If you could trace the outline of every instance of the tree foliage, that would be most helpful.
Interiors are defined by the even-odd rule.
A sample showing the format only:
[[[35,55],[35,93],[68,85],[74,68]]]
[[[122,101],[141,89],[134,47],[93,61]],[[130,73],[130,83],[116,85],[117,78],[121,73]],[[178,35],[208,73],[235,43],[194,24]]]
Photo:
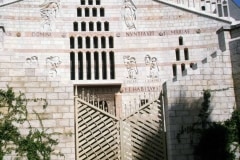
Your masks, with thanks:
[[[211,92],[209,90],[205,90],[203,96],[202,107],[198,115],[198,121],[193,123],[188,126],[182,127],[177,136],[178,141],[181,142],[181,136],[186,133],[191,135],[191,144],[194,145],[194,153],[195,159],[200,160],[235,160],[235,155],[236,151],[240,146],[240,111],[236,110],[233,112],[231,118],[223,122],[213,122],[209,121],[210,110],[209,112]],[[193,143],[193,139],[198,139],[197,143]]]
[[[25,157],[30,160],[34,159],[35,160],[50,160],[50,157],[54,150],[54,146],[58,145],[58,140],[53,138],[53,134],[54,135],[59,133],[51,133],[47,132],[47,128],[44,127],[38,113],[34,111],[38,118],[39,122],[42,126],[39,128],[34,128],[30,125],[30,121],[28,119],[28,112],[27,103],[30,101],[38,102],[39,101],[43,101],[43,108],[47,108],[47,101],[44,99],[26,99],[25,94],[20,92],[16,94],[12,88],[8,87],[7,90],[0,89],[0,159],[4,159],[4,155],[16,155],[16,157]],[[27,134],[22,134],[19,126],[25,123],[30,127],[26,128]],[[61,153],[58,154],[62,155]]]

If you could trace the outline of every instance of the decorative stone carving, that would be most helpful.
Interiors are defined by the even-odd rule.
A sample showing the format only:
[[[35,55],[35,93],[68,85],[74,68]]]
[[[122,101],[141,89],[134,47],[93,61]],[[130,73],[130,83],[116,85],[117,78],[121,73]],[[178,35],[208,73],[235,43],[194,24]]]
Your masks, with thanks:
[[[40,13],[43,20],[42,21],[42,26],[43,30],[48,31],[52,31],[55,25],[55,21],[57,14],[57,13],[59,10],[59,2],[56,0],[45,0],[40,6]]]
[[[35,68],[39,66],[38,57],[37,56],[34,56],[26,58],[26,63],[30,66]]]
[[[137,68],[136,61],[135,57],[125,56],[123,57],[124,63],[128,72],[128,77],[126,78],[132,79],[136,79],[136,75],[138,74],[138,70]]]
[[[149,78],[158,78],[159,76],[159,68],[157,62],[157,58],[155,57],[151,57],[148,55],[146,55],[145,58],[145,65],[149,67],[148,79]]]
[[[124,0],[124,3],[122,8],[123,12],[123,18],[128,29],[136,29],[135,23],[136,19],[136,12],[137,8],[133,2],[132,0]]]
[[[51,77],[56,77],[58,73],[57,69],[62,62],[61,61],[59,57],[57,56],[51,56],[46,58],[46,62],[48,70],[48,75]]]

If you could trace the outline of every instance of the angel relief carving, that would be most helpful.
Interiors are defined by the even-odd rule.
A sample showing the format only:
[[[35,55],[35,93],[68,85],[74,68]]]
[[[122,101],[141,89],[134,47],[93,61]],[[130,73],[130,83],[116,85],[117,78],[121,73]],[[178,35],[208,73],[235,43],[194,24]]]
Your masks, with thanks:
[[[157,62],[157,58],[155,57],[150,57],[150,55],[146,55],[145,58],[145,65],[149,67],[148,79],[149,78],[158,78],[159,76],[159,68]]]
[[[37,56],[34,56],[26,58],[26,63],[27,65],[32,67],[35,68],[39,66],[38,57]]]
[[[42,26],[43,30],[48,31],[52,31],[55,25],[55,21],[57,14],[57,13],[59,10],[59,1],[57,0],[45,0],[40,6],[40,13],[43,20],[42,21]]]
[[[133,2],[132,0],[124,0],[124,3],[122,8],[123,12],[123,15],[122,15],[126,25],[128,29],[136,29],[135,23],[136,19],[136,12],[137,8]]]
[[[60,65],[62,63],[60,59],[60,57],[56,56],[51,56],[46,58],[46,62],[48,70],[48,75],[51,77],[56,77],[58,73],[57,69]]]
[[[135,57],[125,56],[124,55],[123,59],[125,66],[128,72],[128,77],[126,78],[132,79],[136,79],[136,77],[138,73],[138,71]]]

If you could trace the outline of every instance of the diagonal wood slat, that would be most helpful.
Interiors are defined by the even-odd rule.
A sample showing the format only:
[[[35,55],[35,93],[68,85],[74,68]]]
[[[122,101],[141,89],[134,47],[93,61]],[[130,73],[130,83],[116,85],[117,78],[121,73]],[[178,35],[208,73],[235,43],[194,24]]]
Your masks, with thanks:
[[[89,160],[100,160],[104,159],[109,160],[113,159],[114,160],[120,160],[120,151],[119,147],[120,142],[119,133],[119,120],[108,113],[101,110],[91,104],[84,101],[79,98],[75,99],[76,109],[76,133],[76,145],[77,159],[80,160],[86,159]]]
[[[105,111],[78,97],[75,98],[76,138],[76,152],[77,160],[167,160],[166,155],[165,128],[162,102],[158,100],[145,104],[133,113],[122,119],[119,119]]]
[[[139,109],[139,111],[132,114],[124,119],[122,125],[123,130],[122,132],[123,136],[122,147],[124,151],[131,151],[128,153],[123,155],[123,160],[131,159],[138,160],[147,159],[166,160],[166,147],[165,138],[163,112],[162,106],[158,100],[153,102],[145,105]]]

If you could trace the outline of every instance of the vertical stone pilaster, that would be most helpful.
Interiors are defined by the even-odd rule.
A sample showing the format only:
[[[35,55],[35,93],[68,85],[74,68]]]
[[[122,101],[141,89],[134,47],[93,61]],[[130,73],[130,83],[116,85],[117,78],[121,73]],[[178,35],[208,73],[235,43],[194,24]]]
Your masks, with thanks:
[[[122,94],[119,92],[115,94],[115,99],[116,107],[115,111],[116,109],[115,113],[116,111],[116,117],[121,118],[122,116]]]

